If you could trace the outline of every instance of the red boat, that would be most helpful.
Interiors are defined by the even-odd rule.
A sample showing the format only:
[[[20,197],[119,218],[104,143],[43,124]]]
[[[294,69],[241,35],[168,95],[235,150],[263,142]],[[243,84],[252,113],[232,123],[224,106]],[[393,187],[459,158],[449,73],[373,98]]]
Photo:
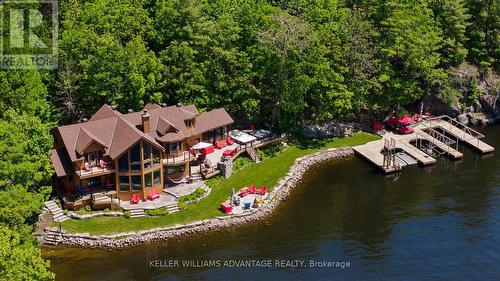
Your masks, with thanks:
[[[411,127],[401,127],[397,129],[398,133],[405,135],[406,134],[410,134],[414,132],[414,129]]]

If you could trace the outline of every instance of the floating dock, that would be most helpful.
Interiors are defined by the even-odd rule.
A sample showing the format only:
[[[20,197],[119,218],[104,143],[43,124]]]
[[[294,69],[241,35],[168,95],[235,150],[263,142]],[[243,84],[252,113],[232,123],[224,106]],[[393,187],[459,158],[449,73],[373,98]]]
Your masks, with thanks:
[[[410,165],[416,162],[424,166],[436,163],[435,157],[444,154],[453,159],[460,159],[464,156],[458,149],[458,143],[463,142],[483,154],[493,152],[494,148],[480,140],[485,136],[480,133],[470,128],[447,116],[441,116],[422,120],[412,125],[414,132],[406,135],[402,135],[391,133],[387,133],[379,140],[370,142],[363,145],[353,147],[355,152],[372,163],[386,173],[390,173],[398,171],[402,169],[404,165],[400,164]]]

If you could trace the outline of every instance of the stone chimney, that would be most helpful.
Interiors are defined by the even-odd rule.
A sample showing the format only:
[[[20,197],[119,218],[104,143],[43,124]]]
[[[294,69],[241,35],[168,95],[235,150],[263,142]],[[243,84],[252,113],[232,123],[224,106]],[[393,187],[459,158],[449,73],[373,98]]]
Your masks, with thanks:
[[[142,120],[143,132],[145,133],[149,133],[150,131],[150,116],[147,110],[148,109],[144,109],[144,110],[141,116]]]

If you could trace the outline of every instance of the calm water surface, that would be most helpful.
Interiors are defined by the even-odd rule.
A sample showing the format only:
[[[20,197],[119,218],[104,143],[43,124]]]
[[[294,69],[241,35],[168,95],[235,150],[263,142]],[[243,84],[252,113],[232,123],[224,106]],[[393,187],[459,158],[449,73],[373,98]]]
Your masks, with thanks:
[[[461,148],[466,155],[462,161],[452,161],[442,157],[436,165],[427,168],[413,167],[405,169],[401,174],[389,177],[379,174],[366,162],[355,157],[327,162],[309,171],[303,181],[273,215],[258,222],[239,227],[116,251],[91,250],[57,247],[44,249],[44,256],[50,259],[58,280],[240,280],[330,280],[334,279],[369,280],[500,280],[500,152],[483,157],[467,148]],[[253,268],[150,268],[150,259],[201,260],[292,259],[323,261],[350,261],[350,268],[266,268],[257,270]],[[484,129],[488,143],[500,150],[500,126]]]

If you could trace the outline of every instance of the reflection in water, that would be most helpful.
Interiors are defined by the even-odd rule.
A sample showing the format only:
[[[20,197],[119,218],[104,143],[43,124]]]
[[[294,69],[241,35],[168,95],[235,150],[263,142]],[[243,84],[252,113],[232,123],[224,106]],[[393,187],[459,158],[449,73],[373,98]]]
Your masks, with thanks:
[[[368,163],[355,157],[327,162],[309,171],[301,184],[272,216],[257,222],[238,227],[176,239],[118,251],[89,250],[58,247],[46,249],[44,253],[51,261],[59,280],[135,280],[220,279],[269,280],[290,278],[298,280],[343,278],[357,280],[378,280],[392,277],[405,280],[421,279],[442,280],[496,279],[500,274],[500,252],[499,248],[500,224],[500,160],[499,153],[489,156],[480,156],[469,149],[461,148],[466,156],[462,161],[453,161],[442,158],[432,167],[408,167],[400,174],[386,177],[376,172]],[[350,261],[352,267],[344,269],[295,268],[291,269],[270,268],[257,271],[251,268],[150,268],[150,259],[239,259],[301,259]],[[487,128],[487,142],[500,149],[500,131],[498,127]]]

